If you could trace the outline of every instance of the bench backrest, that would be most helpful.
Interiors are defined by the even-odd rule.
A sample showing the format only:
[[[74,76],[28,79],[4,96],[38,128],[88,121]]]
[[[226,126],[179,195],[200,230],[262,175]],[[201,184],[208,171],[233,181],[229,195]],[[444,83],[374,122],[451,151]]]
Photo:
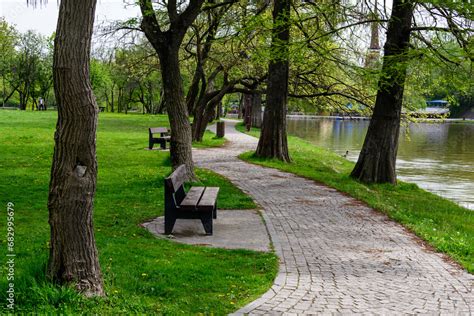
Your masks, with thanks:
[[[185,165],[183,164],[178,167],[170,176],[165,179],[166,184],[173,193],[177,191],[184,183],[187,179],[187,174]]]
[[[175,207],[181,203],[185,196],[184,185],[185,181],[188,179],[186,170],[186,166],[183,164],[178,167],[169,177],[165,178],[165,204],[172,203],[169,207]]]
[[[149,128],[149,132],[152,136],[152,134],[164,133],[168,133],[168,128],[164,127],[159,127],[157,128]]]

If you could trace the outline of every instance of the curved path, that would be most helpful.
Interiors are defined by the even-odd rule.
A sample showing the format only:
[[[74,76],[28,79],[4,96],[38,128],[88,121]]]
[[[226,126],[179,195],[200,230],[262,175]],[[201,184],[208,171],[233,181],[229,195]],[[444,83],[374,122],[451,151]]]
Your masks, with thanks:
[[[226,147],[194,151],[194,157],[198,166],[211,169],[225,176],[244,191],[252,196],[257,203],[261,205],[269,232],[280,260],[280,271],[271,289],[259,299],[239,310],[236,314],[318,314],[322,313],[419,314],[469,315],[474,313],[474,276],[447,262],[441,255],[427,250],[418,239],[397,224],[352,198],[309,180],[287,173],[246,163],[236,157],[242,152],[255,149],[257,142],[255,138],[236,131],[234,127],[235,122],[227,121],[226,138],[230,140]]]

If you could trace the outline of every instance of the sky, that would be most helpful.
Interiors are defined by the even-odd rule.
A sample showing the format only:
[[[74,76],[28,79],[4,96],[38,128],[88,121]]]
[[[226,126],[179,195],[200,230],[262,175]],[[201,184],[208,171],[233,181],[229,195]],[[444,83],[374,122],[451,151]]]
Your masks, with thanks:
[[[0,16],[3,16],[9,24],[14,24],[19,31],[24,32],[28,30],[34,30],[46,35],[50,35],[55,32],[58,12],[57,0],[49,0],[47,6],[39,6],[36,8],[28,7],[25,0],[0,0]],[[107,21],[124,20],[134,17],[140,16],[138,7],[134,6],[126,5],[123,0],[98,0],[96,15],[96,26],[102,22]],[[377,0],[382,8],[384,2],[390,8],[392,0]],[[125,0],[127,2],[135,2],[130,0]],[[372,3],[375,0],[367,0]],[[354,0],[349,1],[353,4]]]
[[[0,0],[0,16],[3,16],[9,24],[14,24],[19,31],[24,32],[28,30],[34,30],[45,35],[50,35],[55,32],[58,14],[58,6],[56,0],[49,0],[46,6],[33,8],[26,5],[27,0]],[[123,20],[130,18],[139,16],[139,9],[135,6],[126,6],[123,0],[98,0],[96,15],[96,24],[106,21]]]

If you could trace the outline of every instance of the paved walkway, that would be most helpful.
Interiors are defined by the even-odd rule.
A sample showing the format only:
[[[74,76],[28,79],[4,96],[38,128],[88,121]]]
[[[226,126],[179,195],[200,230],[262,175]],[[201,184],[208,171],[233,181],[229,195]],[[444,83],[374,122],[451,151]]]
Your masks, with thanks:
[[[235,158],[240,152],[256,149],[257,139],[235,131],[234,123],[227,121],[226,137],[230,142],[224,148],[197,150],[194,154],[197,165],[211,169],[227,177],[262,206],[266,223],[280,260],[280,270],[272,288],[259,299],[239,310],[236,314],[349,314],[353,313],[376,314],[428,314],[469,315],[474,313],[474,277],[444,260],[442,256],[425,249],[416,238],[402,227],[357,201],[334,190],[305,179],[283,172],[246,163]]]

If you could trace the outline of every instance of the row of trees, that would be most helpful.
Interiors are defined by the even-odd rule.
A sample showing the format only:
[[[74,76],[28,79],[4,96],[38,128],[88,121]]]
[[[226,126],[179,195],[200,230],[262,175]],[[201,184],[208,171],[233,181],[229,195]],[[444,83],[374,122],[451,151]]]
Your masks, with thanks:
[[[187,2],[139,0],[142,20],[138,24],[129,21],[121,26],[121,30],[142,32],[149,43],[141,43],[156,59],[144,68],[124,67],[119,73],[126,81],[150,75],[149,86],[135,83],[134,91],[142,91],[143,108],[147,104],[153,113],[158,83],[163,91],[158,103],[168,112],[171,128],[171,159],[173,168],[185,163],[190,175],[194,176],[191,146],[192,139],[199,139],[215,109],[226,94],[240,92],[258,100],[262,94],[266,102],[262,132],[256,155],[290,161],[286,137],[287,98],[303,99],[335,106],[351,101],[360,103],[373,110],[373,116],[362,152],[352,176],[366,182],[396,182],[395,164],[402,105],[409,58],[420,54],[416,44],[423,44],[425,49],[446,62],[454,60],[432,45],[433,34],[450,33],[449,41],[458,43],[461,61],[472,59],[472,30],[462,24],[472,16],[472,11],[467,4],[448,1],[417,2],[406,0],[394,0],[390,18],[383,14],[384,10],[369,15],[356,4],[346,1],[218,1],[191,0]],[[58,109],[58,119],[49,195],[51,234],[50,277],[59,283],[74,282],[79,290],[89,295],[103,295],[103,288],[92,226],[92,214],[97,172],[95,140],[98,106],[92,90],[91,78],[99,94],[113,107],[127,90],[115,95],[119,85],[113,88],[100,75],[105,60],[99,61],[91,75],[90,58],[94,13],[96,0],[62,0],[54,48],[53,68],[54,88]],[[360,35],[357,26],[369,23],[379,23],[389,19],[386,42],[380,68],[372,63],[369,69],[361,66],[357,58],[357,42],[347,41],[350,36]],[[433,21],[444,20],[446,24],[440,27],[435,24],[418,25],[414,16],[419,6]],[[130,51],[129,60],[146,57],[132,50],[115,53],[110,60],[117,64]],[[183,81],[185,71],[189,71],[188,82]],[[192,127],[189,120],[190,114],[195,118]]]
[[[51,99],[52,85],[52,39],[31,31],[21,34],[3,20],[0,20],[0,53],[2,57],[0,61],[1,90],[2,106],[13,105],[19,105],[19,109],[26,109],[27,105],[31,105],[32,109],[37,108],[39,98],[47,99]]]
[[[99,106],[103,107],[112,112],[126,112],[133,108],[139,108],[145,113],[162,113],[164,109],[160,100],[161,80],[159,74],[159,68],[156,56],[150,54],[150,50],[146,43],[137,43],[131,47],[108,48],[108,56],[93,58],[91,65],[91,81]],[[22,34],[4,20],[0,20],[0,52],[2,56],[0,63],[0,80],[2,106],[13,106],[22,109],[38,109],[38,101],[41,97],[48,106],[56,106],[56,99],[53,92],[53,73],[52,69],[53,57],[53,46],[54,34],[49,38],[33,31],[29,31]]]
[[[126,113],[130,110],[153,114],[163,113],[165,109],[162,95],[161,94],[162,87],[158,59],[153,53],[147,43],[139,42],[134,45],[129,47],[115,48],[109,48],[101,54],[107,54],[100,58],[93,58],[91,66],[91,81],[99,106],[104,107],[106,111],[113,112]]]
[[[327,113],[348,111],[347,104],[353,104],[351,111],[358,110],[369,116],[374,103],[380,66],[378,52],[368,54],[366,44],[369,25],[379,25],[386,20],[384,11],[366,6],[362,8],[345,3],[335,7],[332,2],[321,2],[316,6],[310,2],[302,4],[295,3],[291,26],[292,39],[289,46],[289,110],[293,112]],[[251,5],[243,1],[226,5],[198,16],[187,33],[180,48],[181,73],[188,112],[196,118],[196,127],[192,135],[194,140],[200,140],[206,121],[221,111],[217,109],[221,102],[237,92],[246,95],[242,100],[251,102],[256,96],[256,106],[262,98],[266,103],[265,92],[268,74],[266,68],[270,60],[268,45],[271,35],[271,16],[267,1],[258,1]],[[91,73],[92,84],[99,106],[108,111],[126,113],[131,110],[146,113],[161,113],[166,112],[158,57],[135,20],[96,29],[96,34],[113,34],[105,46],[94,45]],[[453,36],[431,36],[429,41],[417,32],[411,43],[417,49],[408,67],[407,88],[404,97],[404,107],[414,109],[424,106],[426,98],[448,98],[451,105],[466,104],[466,96],[471,92],[469,84],[469,63],[458,58],[460,48]],[[0,40],[8,58],[2,59],[2,104],[19,105],[23,110],[27,105],[34,108],[39,97],[43,97],[49,105],[56,105],[51,82],[52,40],[31,32],[24,34],[9,31],[13,29],[3,22],[0,32]],[[24,46],[22,42],[31,43],[25,46],[41,49],[41,54],[23,54],[22,60],[9,56],[18,56]],[[135,33],[133,37],[123,37],[116,29]],[[315,15],[323,15],[325,20],[315,23]],[[33,38],[38,38],[43,42],[36,45]],[[42,67],[28,67],[28,65],[39,65]],[[104,35],[96,42],[103,42]],[[18,76],[14,78],[16,67]],[[36,88],[31,89],[31,81]],[[233,100],[240,98],[234,95]]]

